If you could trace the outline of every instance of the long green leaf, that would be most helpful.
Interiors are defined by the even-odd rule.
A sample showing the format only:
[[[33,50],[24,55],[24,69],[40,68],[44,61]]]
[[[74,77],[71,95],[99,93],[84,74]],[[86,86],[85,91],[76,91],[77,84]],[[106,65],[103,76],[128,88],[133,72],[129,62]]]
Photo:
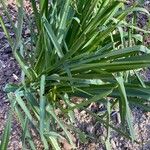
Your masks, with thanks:
[[[121,117],[123,125],[123,127],[126,119],[128,125],[131,136],[133,141],[135,140],[135,135],[133,126],[132,122],[133,124],[131,113],[129,106],[129,104],[127,98],[126,92],[125,90],[124,81],[122,77],[123,76],[117,76],[116,79],[118,83],[118,87],[120,91],[121,99],[120,105]]]
[[[2,150],[7,150],[10,137],[11,130],[12,118],[12,112],[10,111],[8,115],[9,115],[7,120],[5,128],[1,139],[0,148]]]
[[[58,44],[58,40],[53,31],[51,26],[48,22],[46,18],[43,17],[43,23],[48,35],[53,43],[57,53],[60,58],[62,58],[64,55],[62,51],[62,49],[59,43]]]
[[[65,133],[69,141],[73,148],[75,148],[75,146],[72,140],[72,138],[69,132],[69,130],[68,132],[65,126],[62,121],[60,121],[54,112],[52,106],[48,105],[48,107],[46,109],[52,116],[63,130]]]

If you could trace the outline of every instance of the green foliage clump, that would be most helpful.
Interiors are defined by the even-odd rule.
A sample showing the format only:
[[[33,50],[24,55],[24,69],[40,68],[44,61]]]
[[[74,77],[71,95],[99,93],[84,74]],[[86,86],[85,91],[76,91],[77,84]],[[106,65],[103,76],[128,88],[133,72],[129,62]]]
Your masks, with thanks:
[[[22,82],[18,85],[7,85],[5,89],[8,93],[9,98],[20,121],[23,131],[22,139],[23,143],[23,147],[26,147],[26,142],[30,143],[31,149],[36,149],[33,140],[31,140],[32,136],[28,127],[34,127],[39,134],[44,145],[45,149],[49,149],[50,145],[55,149],[61,149],[59,139],[66,139],[74,149],[75,145],[72,139],[71,134],[73,131],[82,142],[91,137],[74,127],[75,120],[74,109],[84,110],[90,115],[105,126],[107,130],[106,141],[105,143],[108,150],[111,146],[109,141],[111,129],[136,142],[129,103],[149,111],[150,107],[146,105],[150,98],[150,83],[143,81],[139,74],[140,68],[150,67],[150,50],[142,44],[144,39],[138,32],[149,34],[150,32],[139,28],[133,23],[128,23],[125,18],[130,14],[135,14],[139,11],[149,16],[150,14],[143,8],[138,7],[136,4],[129,8],[125,6],[125,1],[109,0],[53,0],[49,2],[48,0],[42,0],[37,4],[35,0],[31,0],[32,10],[33,10],[32,19],[27,18],[23,8],[23,0],[19,0],[16,4],[18,8],[18,19],[17,28],[11,21],[15,34],[15,39],[11,39],[1,16],[0,21],[12,48],[13,54],[22,69]],[[102,103],[107,108],[101,116],[87,109],[87,106],[94,102]],[[120,129],[115,128],[111,122],[111,112],[118,107],[122,125]],[[23,22],[24,17],[28,22],[31,34],[28,39],[22,38]],[[78,104],[74,103],[70,100],[74,95],[82,98],[87,99]],[[61,113],[61,117],[56,114],[55,110],[59,108]],[[66,106],[64,109],[59,100],[63,100]],[[5,7],[4,7],[6,15],[10,18]],[[59,132],[58,128],[62,128],[63,132]],[[64,117],[67,122],[63,121]]]

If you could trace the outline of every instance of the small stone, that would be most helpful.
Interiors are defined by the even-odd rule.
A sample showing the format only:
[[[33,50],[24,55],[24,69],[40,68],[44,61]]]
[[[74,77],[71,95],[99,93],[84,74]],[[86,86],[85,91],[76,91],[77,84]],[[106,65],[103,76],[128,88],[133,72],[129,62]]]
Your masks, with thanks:
[[[0,39],[4,38],[5,35],[4,32],[0,32]]]
[[[111,139],[111,144],[113,149],[116,149],[117,148],[115,143],[113,139]]]

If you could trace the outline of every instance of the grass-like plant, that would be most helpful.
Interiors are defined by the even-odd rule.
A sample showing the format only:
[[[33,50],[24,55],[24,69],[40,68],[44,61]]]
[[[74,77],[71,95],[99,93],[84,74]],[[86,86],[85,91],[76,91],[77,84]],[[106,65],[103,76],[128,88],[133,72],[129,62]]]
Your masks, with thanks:
[[[143,37],[138,32],[149,34],[150,32],[139,28],[134,23],[134,18],[131,24],[126,21],[127,15],[134,14],[139,11],[149,16],[150,14],[143,8],[138,7],[136,4],[129,8],[125,6],[125,1],[109,0],[50,0],[41,0],[37,4],[35,0],[30,0],[31,2],[33,13],[31,18],[24,13],[23,0],[18,0],[16,4],[18,8],[18,20],[16,26],[11,19],[4,2],[1,0],[3,5],[4,11],[11,23],[15,33],[15,39],[10,38],[9,33],[1,16],[0,20],[1,25],[5,32],[12,49],[13,54],[21,68],[22,72],[21,76],[22,80],[18,85],[8,84],[5,89],[8,93],[9,98],[21,124],[23,131],[22,137],[23,147],[26,148],[26,141],[30,144],[31,149],[36,149],[32,137],[29,127],[33,127],[39,134],[43,143],[45,149],[52,147],[57,150],[61,149],[59,141],[65,138],[74,149],[76,144],[73,142],[71,134],[75,134],[82,141],[91,137],[74,127],[75,120],[74,109],[84,110],[90,115],[105,126],[107,130],[106,141],[106,148],[110,149],[111,145],[109,141],[111,128],[131,140],[136,142],[132,121],[132,117],[129,105],[130,104],[143,108],[149,112],[150,108],[147,104],[150,99],[150,88],[149,83],[143,81],[139,74],[139,69],[150,66],[150,49],[142,45],[143,41]],[[100,116],[86,108],[93,102],[101,103],[107,108]],[[111,120],[111,113],[118,106],[121,119],[121,128],[119,129],[114,127]],[[29,25],[28,28],[32,34],[26,39],[22,38],[23,24],[24,18]],[[75,96],[83,98],[82,102],[77,104],[72,102],[70,98]],[[54,111],[59,108],[61,113],[61,117]],[[66,106],[64,109],[59,100],[63,100]],[[59,132],[60,127],[63,132]]]

